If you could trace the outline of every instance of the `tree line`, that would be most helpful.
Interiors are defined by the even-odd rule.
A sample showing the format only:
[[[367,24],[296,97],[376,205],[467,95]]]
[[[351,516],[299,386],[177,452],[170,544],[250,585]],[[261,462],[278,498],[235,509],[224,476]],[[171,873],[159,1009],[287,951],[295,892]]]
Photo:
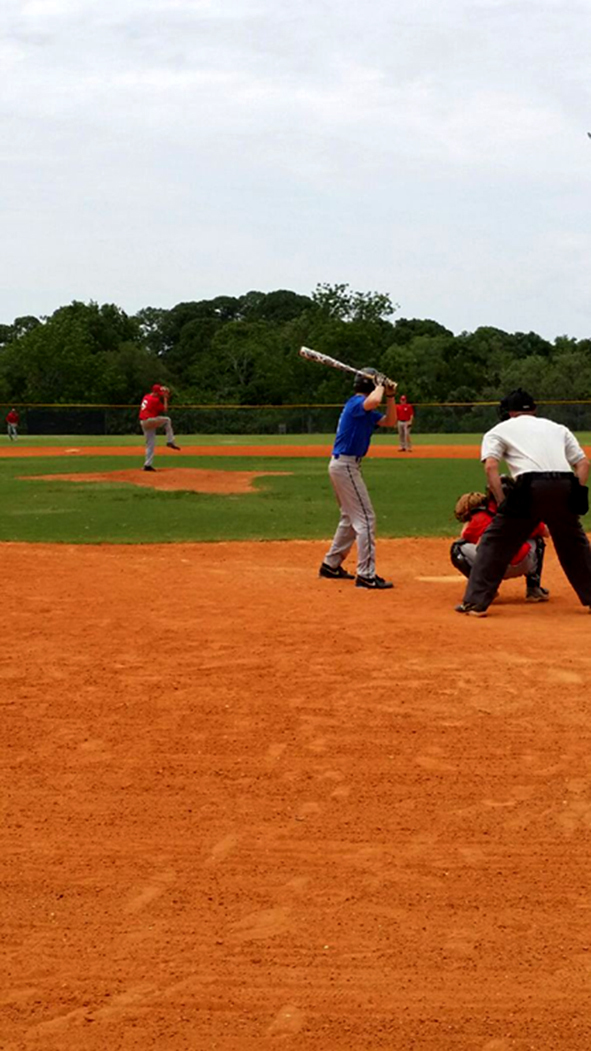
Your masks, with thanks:
[[[414,403],[495,401],[506,390],[522,385],[542,400],[583,400],[591,397],[591,339],[578,340],[561,335],[551,342],[532,332],[509,333],[489,326],[456,335],[435,320],[395,317],[399,308],[386,293],[355,292],[346,284],[319,284],[309,297],[284,289],[179,303],[170,309],[147,307],[130,316],[117,305],[74,302],[45,317],[25,316],[0,326],[0,403],[79,403],[136,404],[155,381],[169,385],[177,404],[206,404],[273,405],[337,403],[349,394],[352,380],[345,373],[307,363],[297,355],[300,345],[308,345],[356,367],[372,365],[398,381],[399,387]]]

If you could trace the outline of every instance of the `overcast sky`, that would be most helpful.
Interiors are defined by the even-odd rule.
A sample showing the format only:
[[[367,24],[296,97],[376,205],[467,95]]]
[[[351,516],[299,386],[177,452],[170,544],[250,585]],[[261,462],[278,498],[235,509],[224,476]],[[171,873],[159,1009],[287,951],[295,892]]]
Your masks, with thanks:
[[[44,315],[75,299],[116,303],[131,314],[145,305],[169,307],[180,301],[285,288],[309,294],[318,282],[348,282],[355,290],[388,292],[401,306],[397,316],[435,319],[457,332],[484,325],[556,335],[591,336],[591,68],[591,2],[585,0],[325,0],[2,0],[0,19],[1,211],[0,322],[25,314]]]

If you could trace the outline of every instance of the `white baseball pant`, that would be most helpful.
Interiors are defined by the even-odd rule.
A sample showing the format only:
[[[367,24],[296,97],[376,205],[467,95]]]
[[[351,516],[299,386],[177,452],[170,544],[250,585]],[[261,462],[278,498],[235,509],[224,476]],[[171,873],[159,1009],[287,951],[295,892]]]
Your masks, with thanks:
[[[324,560],[331,568],[338,568],[348,555],[355,541],[357,542],[357,575],[370,578],[375,575],[375,515],[369,494],[361,473],[361,460],[357,457],[340,455],[332,458],[329,465],[329,475],[341,512],[340,519],[330,548]]]
[[[165,427],[166,442],[172,442],[175,440],[170,417],[165,416],[160,416],[140,421],[141,428],[145,436],[146,448],[145,462],[143,466],[151,466],[154,458],[156,439],[156,430],[161,427]]]

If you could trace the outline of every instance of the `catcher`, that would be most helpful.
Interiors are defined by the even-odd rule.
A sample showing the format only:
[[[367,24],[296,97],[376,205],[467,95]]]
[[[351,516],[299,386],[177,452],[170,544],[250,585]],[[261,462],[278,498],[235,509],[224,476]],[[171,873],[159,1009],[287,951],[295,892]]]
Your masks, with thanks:
[[[460,539],[453,542],[450,551],[451,562],[464,576],[469,577],[476,558],[478,542],[495,517],[498,505],[488,488],[486,493],[478,492],[464,493],[457,501],[455,507],[455,516],[458,521],[464,523]],[[526,576],[526,590],[525,601],[532,603],[546,602],[549,598],[549,591],[540,585],[545,549],[545,539],[549,534],[547,526],[541,521],[536,527],[530,537],[518,550],[507,567],[503,579]],[[508,475],[500,478],[505,493],[515,484]]]
[[[180,446],[176,444],[175,438],[170,417],[166,415],[168,408],[168,401],[170,393],[168,388],[158,384],[154,384],[150,393],[144,396],[141,403],[139,417],[140,425],[145,437],[146,447],[145,461],[143,471],[154,471],[153,462],[156,440],[156,432],[158,428],[164,427],[166,436],[166,445],[173,449],[180,450]]]

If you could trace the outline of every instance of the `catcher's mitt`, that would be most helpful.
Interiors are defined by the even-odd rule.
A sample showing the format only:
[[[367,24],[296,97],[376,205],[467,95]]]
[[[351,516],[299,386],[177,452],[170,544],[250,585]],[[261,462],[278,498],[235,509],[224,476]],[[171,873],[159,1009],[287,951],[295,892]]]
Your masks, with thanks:
[[[478,509],[486,506],[486,495],[481,492],[468,492],[459,497],[456,503],[454,511],[456,519],[461,522],[465,522],[469,520],[472,514]]]

